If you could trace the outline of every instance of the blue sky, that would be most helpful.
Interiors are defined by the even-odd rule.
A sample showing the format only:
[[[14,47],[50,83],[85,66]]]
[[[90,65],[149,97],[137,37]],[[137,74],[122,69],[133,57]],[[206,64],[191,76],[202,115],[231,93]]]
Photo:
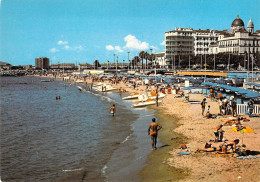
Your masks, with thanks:
[[[150,51],[152,47],[154,52],[164,51],[164,33],[178,27],[191,27],[194,29],[218,29],[216,30],[230,29],[231,24],[238,14],[246,26],[251,16],[255,26],[255,30],[259,30],[260,4],[260,0],[171,0],[0,0],[0,61],[8,62],[15,65],[35,64],[35,57],[49,57],[52,63],[64,62],[69,63],[92,63],[97,59],[102,63],[108,61],[113,62],[114,58],[113,54],[117,55],[120,63],[123,59],[128,60],[128,50],[130,53],[130,58],[135,57],[141,50]]]

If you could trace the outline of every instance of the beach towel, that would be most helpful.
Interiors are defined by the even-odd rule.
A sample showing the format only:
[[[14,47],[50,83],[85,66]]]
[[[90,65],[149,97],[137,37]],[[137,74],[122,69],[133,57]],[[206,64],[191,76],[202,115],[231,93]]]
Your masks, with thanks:
[[[260,158],[260,157],[256,156],[239,156],[236,158],[241,159],[246,159],[250,160],[251,159],[255,159]]]
[[[184,152],[180,152],[177,154],[184,155],[190,155],[192,153]]]

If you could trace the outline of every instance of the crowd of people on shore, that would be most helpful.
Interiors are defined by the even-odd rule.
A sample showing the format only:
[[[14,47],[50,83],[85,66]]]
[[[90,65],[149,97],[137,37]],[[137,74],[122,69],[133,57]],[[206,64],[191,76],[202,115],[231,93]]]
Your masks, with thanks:
[[[214,140],[210,140],[210,142],[218,143],[220,142],[222,143],[214,147],[212,143],[206,143],[203,148],[198,149],[198,151],[211,152],[218,152],[222,154],[228,153],[228,151],[237,152],[239,147],[237,146],[245,148],[244,144],[239,146],[239,139],[232,140],[228,140],[224,138],[224,133],[223,126],[236,126],[238,131],[243,129],[244,127],[241,123],[241,121],[246,121],[246,118],[242,118],[240,115],[239,117],[236,110],[237,106],[236,101],[233,96],[228,98],[220,94],[217,96],[213,89],[210,89],[210,93],[209,98],[218,102],[219,108],[219,114],[214,114],[210,113],[210,105],[207,105],[207,99],[206,97],[201,101],[202,115],[203,117],[207,106],[207,110],[205,116],[206,119],[219,117],[230,115],[234,118],[223,119],[223,124],[217,126],[214,130]],[[173,83],[161,84],[156,84],[153,80],[149,80],[145,84],[136,78],[134,80],[128,77],[118,77],[116,74],[112,77],[103,77],[91,76],[87,79],[78,77],[73,77],[73,80],[82,79],[92,87],[95,82],[106,82],[116,85],[120,83],[124,83],[127,86],[131,87],[135,90],[146,91],[151,90],[157,93],[159,92],[171,94],[172,92],[176,93],[178,97],[185,97],[184,91],[178,86]],[[148,133],[151,137],[152,143],[152,149],[156,151],[156,144],[158,132],[162,127],[158,124],[153,120],[151,125],[149,126]],[[249,113],[249,117],[251,117],[252,109],[254,104],[252,100],[248,101]],[[116,110],[114,104],[110,109],[110,112],[114,118]],[[120,87],[119,92],[126,92],[125,88]],[[145,85],[144,90],[137,88],[141,85]],[[153,129],[153,125],[156,125],[156,129]],[[153,134],[153,130],[155,130],[157,134]],[[102,87],[102,91],[107,88]]]

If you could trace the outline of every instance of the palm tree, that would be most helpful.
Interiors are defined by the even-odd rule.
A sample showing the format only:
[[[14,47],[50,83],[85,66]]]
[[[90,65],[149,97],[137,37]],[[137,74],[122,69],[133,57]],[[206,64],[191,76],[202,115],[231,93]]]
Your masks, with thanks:
[[[139,56],[142,60],[142,70],[143,68],[143,60],[145,57],[145,52],[143,51],[142,50],[139,54]]]
[[[147,61],[149,58],[149,53],[147,52],[145,52],[144,56],[146,60],[146,70],[147,68]]]
[[[94,68],[97,69],[99,69],[97,68],[101,66],[98,60],[95,60],[94,63]]]
[[[132,66],[137,65],[140,61],[140,60],[139,56],[135,56],[132,60]]]

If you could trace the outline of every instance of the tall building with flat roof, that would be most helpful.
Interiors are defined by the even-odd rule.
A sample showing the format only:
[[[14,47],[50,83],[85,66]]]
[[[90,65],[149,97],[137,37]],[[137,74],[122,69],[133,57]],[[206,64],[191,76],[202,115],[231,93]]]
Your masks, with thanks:
[[[45,57],[38,57],[40,58],[35,58],[35,69],[49,69],[49,58]]]
[[[210,29],[204,30],[194,30],[191,28],[175,28],[175,30],[171,31],[165,32],[165,54],[167,59],[173,59],[171,58],[175,56],[188,55],[201,55],[210,54],[209,49],[209,45],[217,43],[218,39],[219,36],[223,34],[228,34],[227,29],[226,31],[208,30]]]

